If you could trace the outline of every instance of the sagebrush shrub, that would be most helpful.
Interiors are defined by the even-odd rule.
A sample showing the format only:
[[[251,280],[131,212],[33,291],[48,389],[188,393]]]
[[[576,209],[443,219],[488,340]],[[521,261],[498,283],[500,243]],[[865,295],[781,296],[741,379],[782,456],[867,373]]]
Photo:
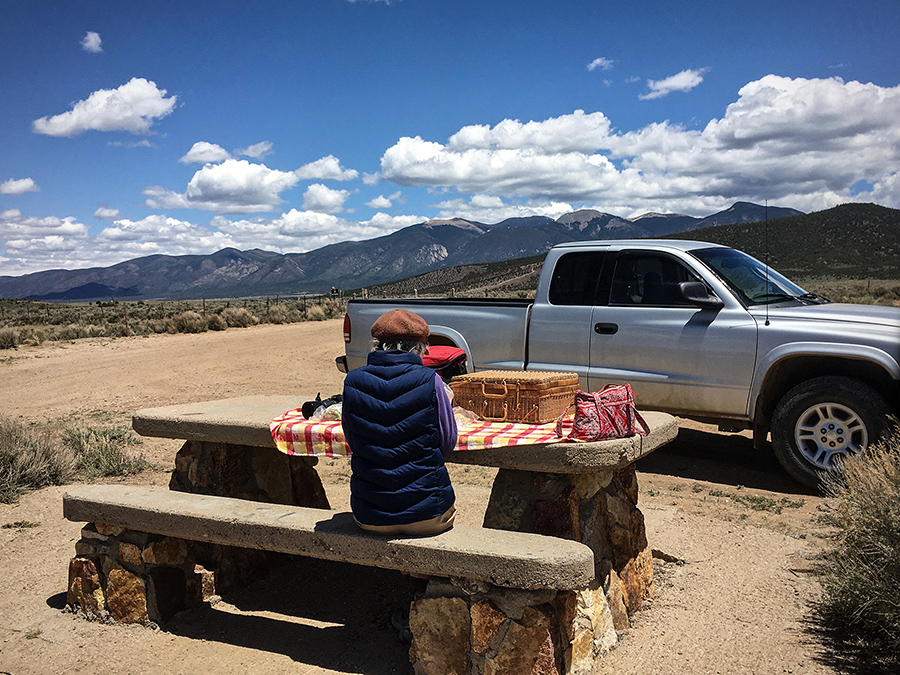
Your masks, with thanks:
[[[7,418],[0,417],[0,503],[9,503],[15,501],[21,493],[27,490],[40,488],[45,486],[62,484],[72,479],[75,471],[75,463],[72,453],[53,440],[50,433]]]
[[[319,305],[316,305],[308,307],[307,312],[307,320],[312,321],[322,321],[327,318],[326,313],[323,307]]]
[[[33,346],[38,346],[47,340],[47,330],[35,328],[24,332],[20,337],[21,343]]]
[[[259,320],[245,308],[226,307],[222,312],[222,317],[226,320],[228,327],[247,327],[258,324]]]
[[[105,334],[102,326],[96,326],[92,324],[87,325],[83,324],[71,324],[58,327],[50,336],[50,340],[57,340],[61,341],[79,339],[91,337],[101,337]]]
[[[175,326],[178,332],[189,333],[200,333],[207,331],[207,322],[205,318],[198,313],[193,311],[185,311],[172,318]]]
[[[0,328],[0,349],[12,349],[18,346],[19,342],[19,337],[20,335],[18,330],[9,326]]]
[[[895,427],[893,435],[868,449],[866,453],[848,459],[844,462],[842,476],[825,478],[825,488],[835,501],[834,521],[838,531],[818,570],[824,593],[822,607],[825,618],[831,625],[839,624],[841,635],[857,649],[861,644],[872,657],[890,669],[900,666],[900,428]]]
[[[228,326],[227,321],[219,314],[212,314],[207,317],[207,326],[209,330],[218,331],[226,330]]]
[[[277,304],[270,307],[267,313],[269,323],[276,324],[282,324],[286,322],[286,312],[285,307],[279,304]]]

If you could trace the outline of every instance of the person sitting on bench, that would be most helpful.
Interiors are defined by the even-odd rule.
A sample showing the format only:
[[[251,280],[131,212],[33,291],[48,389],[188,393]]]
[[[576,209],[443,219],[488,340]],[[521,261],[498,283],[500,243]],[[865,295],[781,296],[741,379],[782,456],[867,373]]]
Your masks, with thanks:
[[[346,441],[351,451],[351,510],[359,526],[366,530],[382,533],[414,536],[440,533],[452,527],[455,514],[455,496],[445,462],[457,443],[457,428],[448,394],[440,375],[422,364],[421,355],[427,354],[428,324],[419,316],[402,308],[384,313],[372,326],[374,345],[365,365],[348,373],[343,388],[342,425]]]

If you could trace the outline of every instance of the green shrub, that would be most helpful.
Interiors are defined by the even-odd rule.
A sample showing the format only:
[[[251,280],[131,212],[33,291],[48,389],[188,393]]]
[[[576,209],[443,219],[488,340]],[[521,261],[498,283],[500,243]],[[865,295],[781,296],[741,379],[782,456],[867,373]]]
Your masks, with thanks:
[[[26,490],[65,483],[73,477],[75,469],[75,462],[72,454],[52,441],[49,434],[19,422],[0,417],[0,503],[12,503]]]
[[[128,446],[142,443],[127,426],[116,428],[94,429],[69,428],[65,430],[63,436],[64,445],[70,450],[75,458],[78,471],[90,479],[108,476],[123,476],[138,473],[150,465],[147,461],[129,451]]]
[[[226,307],[222,312],[222,316],[230,327],[247,327],[258,324],[260,321],[245,308]]]
[[[824,592],[820,610],[825,624],[833,635],[839,635],[839,647],[859,651],[861,658],[872,658],[872,667],[894,672],[900,667],[900,428],[895,428],[893,436],[873,446],[863,455],[844,461],[842,478],[826,478],[825,488],[835,501],[834,520],[837,533],[817,570]]]
[[[228,326],[227,321],[219,314],[212,314],[207,317],[207,326],[209,330],[218,331],[226,330]]]
[[[193,311],[185,311],[173,317],[174,324],[178,332],[189,333],[200,333],[207,331],[207,322],[205,318],[198,313]]]
[[[20,335],[18,330],[9,326],[0,328],[0,349],[11,349],[16,348],[19,343],[19,339]]]

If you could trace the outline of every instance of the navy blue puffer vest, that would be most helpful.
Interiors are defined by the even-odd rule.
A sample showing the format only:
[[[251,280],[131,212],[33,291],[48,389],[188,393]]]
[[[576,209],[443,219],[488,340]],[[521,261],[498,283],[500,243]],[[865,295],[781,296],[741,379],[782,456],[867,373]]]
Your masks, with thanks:
[[[405,352],[374,351],[369,354],[367,365],[352,371],[344,379],[342,425],[351,453],[351,509],[358,522],[370,525],[391,525],[412,523],[437,517],[445,513],[454,503],[455,497],[439,446],[439,433],[434,370],[423,366],[419,356]]]

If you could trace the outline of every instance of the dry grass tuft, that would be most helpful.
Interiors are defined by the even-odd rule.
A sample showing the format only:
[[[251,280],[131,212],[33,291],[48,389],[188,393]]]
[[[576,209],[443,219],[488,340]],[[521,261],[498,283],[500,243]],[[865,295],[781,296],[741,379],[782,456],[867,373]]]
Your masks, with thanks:
[[[49,433],[19,422],[0,417],[0,503],[13,503],[25,491],[51,485],[63,484],[74,478],[76,462],[72,454],[54,442]]]
[[[15,349],[19,343],[20,334],[18,330],[9,326],[0,328],[0,349]]]
[[[124,476],[138,473],[150,466],[146,460],[130,451],[128,447],[142,442],[127,426],[116,428],[94,429],[68,428],[63,435],[63,443],[72,453],[76,459],[78,471],[89,479],[110,476]]]
[[[900,665],[900,427],[896,427],[892,436],[873,446],[863,455],[849,459],[844,464],[843,477],[826,479],[825,488],[835,500],[833,524],[838,528],[830,549],[825,555],[818,569],[824,593],[820,611],[834,641],[871,659],[871,672],[896,672]]]

